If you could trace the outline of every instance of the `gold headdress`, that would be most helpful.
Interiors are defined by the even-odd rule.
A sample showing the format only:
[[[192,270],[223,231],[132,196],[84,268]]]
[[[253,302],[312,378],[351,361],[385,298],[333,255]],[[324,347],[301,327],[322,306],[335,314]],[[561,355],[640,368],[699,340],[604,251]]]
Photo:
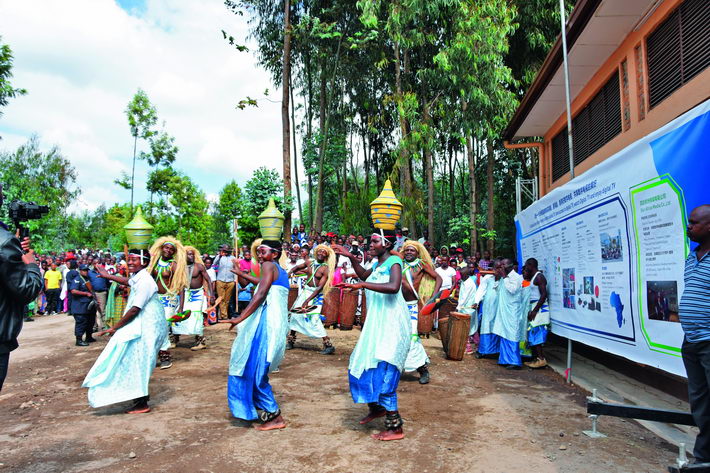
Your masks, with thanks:
[[[374,227],[383,230],[394,230],[396,224],[401,217],[403,206],[393,192],[391,181],[387,179],[379,196],[370,203],[371,211],[371,216]]]

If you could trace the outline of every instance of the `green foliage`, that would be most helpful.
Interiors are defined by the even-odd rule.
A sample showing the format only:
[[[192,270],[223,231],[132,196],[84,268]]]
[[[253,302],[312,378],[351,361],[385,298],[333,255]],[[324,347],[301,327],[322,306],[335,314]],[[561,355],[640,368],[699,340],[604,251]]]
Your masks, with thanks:
[[[132,99],[129,103],[125,111],[128,120],[130,131],[132,137],[146,140],[150,138],[155,134],[153,128],[157,122],[158,118],[156,109],[151,103],[147,95],[142,89],[138,89]]]
[[[56,249],[65,244],[67,237],[67,229],[64,222],[69,204],[80,194],[75,187],[76,171],[69,161],[56,146],[46,151],[41,150],[38,136],[33,136],[14,152],[0,152],[0,180],[3,184],[5,196],[8,202],[15,200],[30,201],[50,206],[50,212],[41,219],[27,222],[26,226],[31,232],[35,247],[40,250]]]
[[[16,88],[11,84],[12,72],[13,57],[11,48],[6,44],[2,44],[2,38],[0,35],[0,107],[6,106],[9,103],[8,99],[14,98],[18,96],[27,94],[26,89],[20,88]],[[0,118],[3,113],[0,108]]]
[[[223,187],[219,194],[219,199],[215,206],[212,214],[213,218],[213,246],[218,246],[225,243],[231,242],[233,230],[233,220],[240,215],[243,201],[242,190],[233,179]]]
[[[150,167],[163,166],[169,166],[173,164],[176,158],[179,148],[174,144],[175,138],[171,136],[163,130],[159,132],[154,132],[152,136],[149,139],[150,153],[142,152],[140,154],[140,158],[146,160]]]
[[[246,183],[241,204],[241,215],[239,219],[239,240],[246,244],[251,244],[252,241],[260,237],[258,221],[258,217],[264,210],[268,204],[268,199],[273,198],[276,205],[282,213],[293,210],[292,202],[284,202],[282,192],[283,186],[283,182],[276,170],[264,167],[260,167],[254,171],[253,176]]]

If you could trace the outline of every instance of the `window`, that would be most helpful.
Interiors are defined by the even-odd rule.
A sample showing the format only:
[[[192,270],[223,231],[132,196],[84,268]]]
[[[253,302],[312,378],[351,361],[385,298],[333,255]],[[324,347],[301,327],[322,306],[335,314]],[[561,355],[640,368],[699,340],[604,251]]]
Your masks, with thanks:
[[[572,121],[572,131],[575,167],[620,133],[622,128],[621,101],[619,78],[619,73],[617,70],[606,83],[584,108],[579,111]],[[569,172],[569,153],[567,135],[567,127],[555,136],[552,141],[552,178],[553,182]]]
[[[649,103],[652,108],[694,77],[707,68],[710,63],[710,9],[706,0],[686,0],[647,37],[646,42],[648,73]]]

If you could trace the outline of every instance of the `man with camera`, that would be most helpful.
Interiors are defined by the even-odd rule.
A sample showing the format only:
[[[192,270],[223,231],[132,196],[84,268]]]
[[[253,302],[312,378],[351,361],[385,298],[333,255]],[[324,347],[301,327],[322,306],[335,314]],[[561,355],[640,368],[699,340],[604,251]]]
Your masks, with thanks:
[[[0,221],[0,392],[7,373],[10,352],[18,347],[17,338],[21,330],[26,310],[26,305],[35,299],[43,287],[43,280],[28,238],[24,238],[22,242],[10,232],[5,224]],[[0,184],[0,206],[3,199],[2,188]]]

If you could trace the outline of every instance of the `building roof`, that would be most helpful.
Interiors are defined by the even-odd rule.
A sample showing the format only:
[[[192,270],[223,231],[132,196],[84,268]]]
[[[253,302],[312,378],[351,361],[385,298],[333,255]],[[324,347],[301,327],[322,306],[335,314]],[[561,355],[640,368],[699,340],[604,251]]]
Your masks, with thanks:
[[[568,20],[566,28],[570,79],[570,93],[572,102],[593,76],[630,33],[643,23],[663,0],[579,0]],[[525,95],[503,134],[503,138],[507,140],[525,137],[545,135],[565,110],[564,76],[561,38],[559,35],[535,79]]]

